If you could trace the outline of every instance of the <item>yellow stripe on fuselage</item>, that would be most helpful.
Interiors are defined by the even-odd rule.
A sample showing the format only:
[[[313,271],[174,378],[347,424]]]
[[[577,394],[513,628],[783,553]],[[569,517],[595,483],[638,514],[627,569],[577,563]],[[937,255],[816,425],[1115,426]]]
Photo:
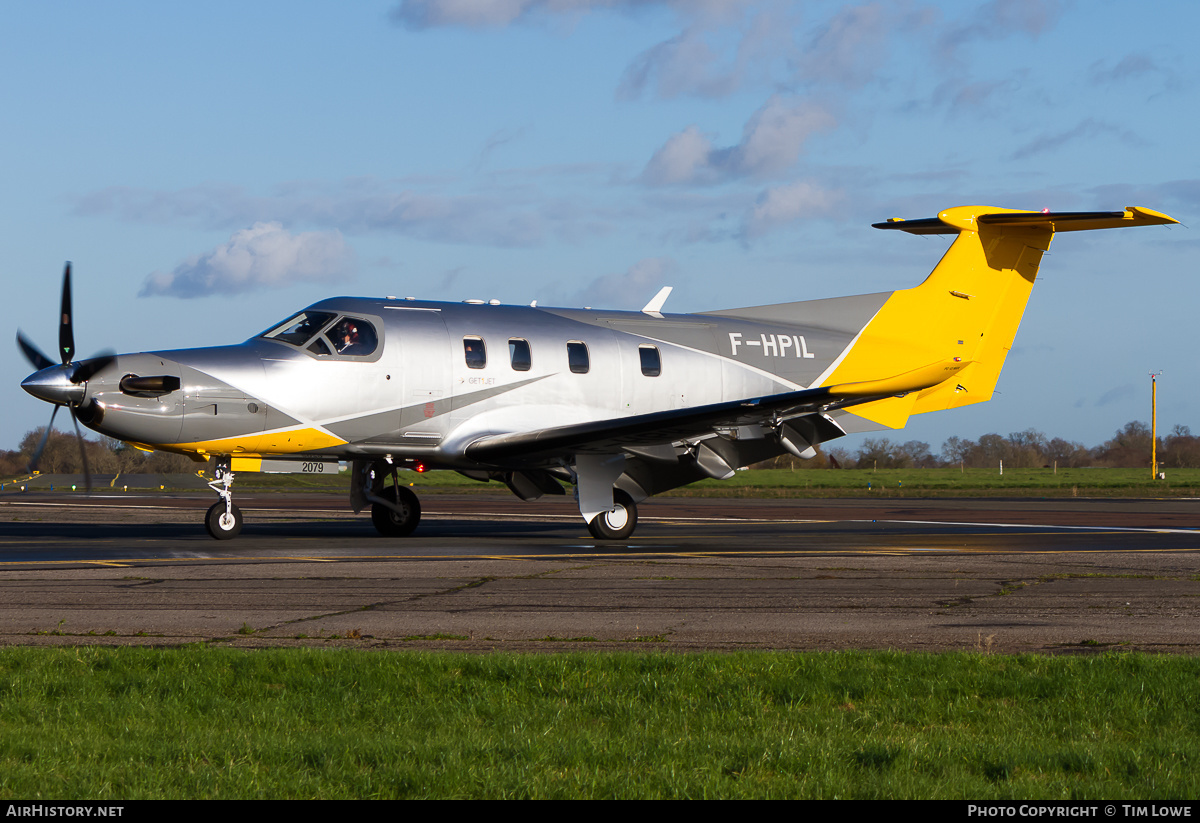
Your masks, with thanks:
[[[182,451],[205,454],[225,454],[249,456],[302,453],[344,445],[347,441],[320,429],[305,427],[222,439],[165,445],[156,447],[172,451]]]

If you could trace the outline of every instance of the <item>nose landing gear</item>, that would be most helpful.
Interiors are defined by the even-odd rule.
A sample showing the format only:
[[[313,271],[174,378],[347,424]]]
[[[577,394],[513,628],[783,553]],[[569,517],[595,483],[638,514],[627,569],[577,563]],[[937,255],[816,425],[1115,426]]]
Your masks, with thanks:
[[[243,517],[239,508],[233,504],[231,488],[234,476],[231,470],[229,457],[221,457],[214,460],[214,480],[208,484],[222,499],[211,506],[205,515],[205,528],[210,536],[219,540],[227,540],[236,537],[243,527]]]

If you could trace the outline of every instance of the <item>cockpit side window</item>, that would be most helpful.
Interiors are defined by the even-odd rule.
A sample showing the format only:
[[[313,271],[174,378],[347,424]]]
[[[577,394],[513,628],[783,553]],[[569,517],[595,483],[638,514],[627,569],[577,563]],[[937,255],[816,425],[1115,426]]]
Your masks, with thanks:
[[[334,345],[338,354],[352,356],[365,356],[374,352],[378,344],[378,339],[374,328],[372,324],[362,319],[350,317],[342,317],[327,334]]]

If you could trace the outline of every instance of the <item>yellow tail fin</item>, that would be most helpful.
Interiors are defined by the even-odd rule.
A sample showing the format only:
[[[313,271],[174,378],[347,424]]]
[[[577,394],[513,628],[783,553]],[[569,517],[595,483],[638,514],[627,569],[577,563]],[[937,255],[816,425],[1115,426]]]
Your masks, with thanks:
[[[892,428],[902,427],[910,415],[987,401],[991,398],[1006,357],[1011,348],[1041,262],[1055,232],[1176,223],[1170,216],[1134,206],[1123,211],[1050,213],[968,206],[945,210],[935,218],[908,221],[895,219],[874,226],[917,234],[957,234],[957,238],[926,280],[915,288],[894,292],[860,333],[850,350],[822,385],[863,382],[908,372],[930,363],[959,360],[966,364],[955,379],[924,390],[855,407],[853,414]]]

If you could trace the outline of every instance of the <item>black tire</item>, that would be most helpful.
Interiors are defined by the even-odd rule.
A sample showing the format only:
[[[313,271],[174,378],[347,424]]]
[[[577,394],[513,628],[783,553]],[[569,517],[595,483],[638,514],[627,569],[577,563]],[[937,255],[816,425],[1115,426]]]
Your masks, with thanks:
[[[611,511],[602,513],[593,518],[588,524],[589,531],[594,538],[602,540],[621,540],[630,537],[636,528],[638,517],[637,506],[626,492],[615,488],[614,493],[615,508]]]
[[[396,503],[400,511],[378,503],[372,504],[371,516],[373,524],[381,535],[389,537],[404,537],[409,535],[416,529],[421,517],[420,503],[416,495],[405,487],[390,486],[383,489],[380,496]]]
[[[236,537],[242,529],[244,520],[239,508],[235,505],[230,506],[231,517],[226,517],[226,506],[224,501],[217,501],[207,512],[205,519],[205,527],[211,537],[220,540],[227,540]]]

